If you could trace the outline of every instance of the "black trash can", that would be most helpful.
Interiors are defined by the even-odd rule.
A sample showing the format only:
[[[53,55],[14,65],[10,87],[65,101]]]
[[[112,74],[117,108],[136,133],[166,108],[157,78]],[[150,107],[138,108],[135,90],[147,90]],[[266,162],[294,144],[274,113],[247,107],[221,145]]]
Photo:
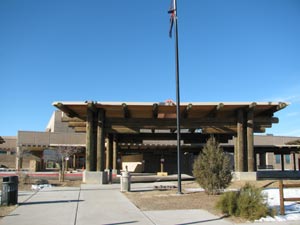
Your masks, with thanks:
[[[14,205],[18,204],[18,176],[11,176],[7,177],[3,177],[2,186],[2,190],[1,205]]]

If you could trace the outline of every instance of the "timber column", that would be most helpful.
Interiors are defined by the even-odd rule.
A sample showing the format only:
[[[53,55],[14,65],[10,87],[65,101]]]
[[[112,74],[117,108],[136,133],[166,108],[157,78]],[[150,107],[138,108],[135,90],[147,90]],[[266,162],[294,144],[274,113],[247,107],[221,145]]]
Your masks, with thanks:
[[[116,170],[117,170],[117,140],[116,135],[114,135],[113,140],[113,168],[111,169]]]
[[[19,171],[22,169],[23,156],[21,147],[19,146],[17,146],[16,151],[16,170]]]
[[[87,113],[86,132],[86,171],[95,171],[95,149],[94,130],[94,115],[93,111],[89,106],[87,109]]]
[[[253,109],[250,109],[247,114],[247,145],[248,165],[248,172],[252,172],[256,171],[255,163],[256,159],[255,161],[254,145],[253,133],[254,123],[254,114]]]
[[[105,168],[108,172],[109,171],[112,169],[112,162],[111,164],[112,160],[112,148],[113,144],[112,141],[112,137],[111,135],[107,135],[105,143],[106,143],[106,164]]]
[[[112,168],[112,176],[113,178],[117,176],[117,138],[115,134],[113,137],[113,153]]]
[[[245,147],[244,142],[245,137],[244,132],[244,111],[241,109],[239,109],[237,115],[237,138],[235,151],[236,157],[235,155],[236,163],[236,171],[239,172],[244,172],[246,167],[245,166],[244,160],[245,156],[244,151]]]
[[[105,131],[105,113],[103,109],[98,109],[98,114],[97,132],[97,171],[104,171],[104,162],[105,142],[105,137],[104,139]]]

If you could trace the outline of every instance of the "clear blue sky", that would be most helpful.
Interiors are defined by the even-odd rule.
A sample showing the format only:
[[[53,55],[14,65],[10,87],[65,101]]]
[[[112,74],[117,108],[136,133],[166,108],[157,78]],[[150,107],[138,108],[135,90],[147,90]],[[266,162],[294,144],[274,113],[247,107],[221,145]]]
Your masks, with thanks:
[[[51,104],[55,101],[126,101],[159,102],[168,99],[175,99],[174,39],[168,38],[169,24],[169,17],[167,13],[171,0],[42,0],[0,0],[0,75],[1,79],[0,98],[1,102],[0,119],[0,136],[16,135],[18,130],[44,131],[52,113],[55,109]],[[274,101],[286,101],[292,104],[276,115],[281,121],[266,132],[278,135],[300,136],[300,0],[178,0],[181,102]]]

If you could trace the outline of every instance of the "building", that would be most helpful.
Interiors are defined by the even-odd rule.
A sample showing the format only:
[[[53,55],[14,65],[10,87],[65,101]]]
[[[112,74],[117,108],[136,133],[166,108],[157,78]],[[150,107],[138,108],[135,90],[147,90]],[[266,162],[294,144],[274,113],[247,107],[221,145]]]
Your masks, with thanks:
[[[69,167],[76,169],[84,167],[89,172],[96,172],[111,171],[115,173],[126,166],[130,171],[154,173],[163,170],[169,173],[177,173],[176,146],[176,107],[172,101],[155,103],[113,102],[55,102],[54,105],[59,109],[53,113],[45,132],[39,132],[19,131],[17,139],[17,152],[29,151],[42,159],[43,150],[60,146],[85,147],[85,153],[73,156],[69,161]],[[211,135],[215,136],[221,144],[224,150],[232,155],[234,171],[239,173],[275,170],[299,170],[299,145],[289,145],[285,143],[299,139],[298,137],[281,137],[261,135],[254,135],[254,133],[264,133],[265,129],[280,121],[273,115],[278,111],[286,107],[287,103],[257,103],[248,102],[244,103],[182,103],[180,109],[181,113],[181,133],[182,173],[191,173],[194,157],[198,155],[206,141]],[[20,168],[21,156],[17,154],[17,168]]]
[[[150,166],[157,165],[157,161],[163,162],[170,172],[175,172],[176,162],[174,155],[174,145],[160,146],[161,141],[170,141],[175,140],[176,132],[176,105],[171,101],[155,103],[115,102],[97,102],[88,101],[84,102],[55,102],[53,105],[65,113],[65,121],[78,132],[86,132],[86,170],[102,172],[107,168],[116,171],[119,160],[118,151],[125,155],[135,155],[140,154],[135,160],[139,159],[140,168],[146,171],[151,170]],[[180,107],[181,129],[186,131],[181,134],[182,142],[181,146],[183,155],[182,159],[183,171],[190,171],[190,167],[193,157],[210,135],[216,136],[220,143],[225,144],[231,139],[236,140],[232,143],[234,156],[234,169],[236,173],[249,173],[256,174],[257,166],[256,153],[254,147],[254,133],[264,133],[265,129],[280,121],[273,115],[278,111],[286,107],[287,103],[260,102],[224,103],[182,103]],[[159,141],[158,145],[148,148],[146,141]],[[292,149],[288,148],[286,154]]]

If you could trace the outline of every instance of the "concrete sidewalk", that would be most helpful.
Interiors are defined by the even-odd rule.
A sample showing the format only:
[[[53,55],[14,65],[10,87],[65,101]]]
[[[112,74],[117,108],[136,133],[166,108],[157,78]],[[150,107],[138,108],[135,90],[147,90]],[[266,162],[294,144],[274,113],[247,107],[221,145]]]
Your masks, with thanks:
[[[20,204],[11,214],[0,220],[0,225],[80,225],[101,225],[124,224],[137,224],[149,225],[147,224],[168,225],[198,224],[205,225],[233,225],[231,221],[220,218],[203,210],[178,210],[156,211],[141,211],[136,207],[121,193],[119,184],[107,185],[89,185],[85,184],[80,187],[59,187],[45,188],[37,192],[19,192],[19,200]],[[145,190],[153,188],[154,184],[149,183],[145,184],[132,184],[132,190]],[[248,223],[246,224],[261,225],[273,224],[284,225],[294,225],[299,224],[299,221],[285,221],[287,222],[257,223]]]

